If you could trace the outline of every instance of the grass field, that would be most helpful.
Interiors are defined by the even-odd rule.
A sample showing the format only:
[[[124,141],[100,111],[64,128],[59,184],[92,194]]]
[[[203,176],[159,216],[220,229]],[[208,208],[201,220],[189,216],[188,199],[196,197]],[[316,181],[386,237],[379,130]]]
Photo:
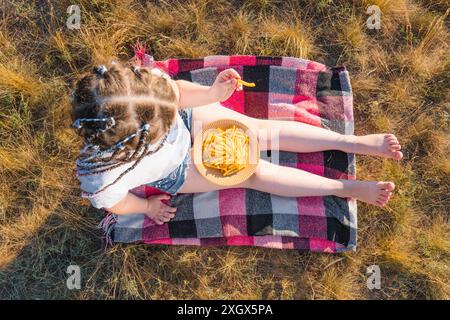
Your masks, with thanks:
[[[78,0],[81,10],[81,28],[72,30],[66,28],[67,8],[73,1],[44,1],[6,0],[0,2],[0,299],[94,299],[134,298],[146,299],[450,299],[450,238],[448,216],[450,210],[449,107],[449,61],[448,0],[423,1],[385,0],[340,1],[326,0],[283,1],[261,0],[243,1],[203,0],[187,2],[161,1]],[[399,138],[405,158],[400,162],[365,156],[357,156],[357,174],[359,179],[390,179],[396,183],[396,192],[385,209],[358,203],[359,245],[357,252],[339,255],[315,254],[294,251],[256,248],[212,248],[118,245],[104,253],[96,225],[102,214],[79,197],[78,184],[73,172],[80,141],[71,130],[68,100],[69,87],[77,75],[112,55],[127,60],[132,57],[132,46],[138,40],[145,42],[157,61],[172,57],[199,57],[215,54],[285,55],[313,59],[331,66],[345,64],[350,71],[355,99],[356,135],[391,131]],[[80,265],[82,274],[82,290],[66,289],[66,267],[72,264]],[[375,4],[382,10],[381,30],[369,30],[366,26],[366,7]],[[372,264],[380,265],[382,276],[381,290],[368,290],[366,268]]]

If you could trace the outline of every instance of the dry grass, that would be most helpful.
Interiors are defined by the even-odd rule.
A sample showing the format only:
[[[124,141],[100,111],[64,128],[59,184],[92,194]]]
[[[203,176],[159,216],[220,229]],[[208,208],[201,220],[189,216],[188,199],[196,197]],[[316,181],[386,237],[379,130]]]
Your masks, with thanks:
[[[448,219],[450,186],[449,137],[449,105],[448,14],[448,1],[396,1],[392,0],[348,1],[314,0],[294,1],[257,0],[245,1],[204,0],[184,2],[152,1],[79,1],[82,11],[82,29],[70,30],[65,27],[66,9],[71,1],[4,1],[0,13],[0,191],[0,298],[67,298],[210,299],[450,299],[449,277],[450,240]],[[210,54],[290,55],[313,59],[330,64],[346,64],[352,76],[355,95],[356,133],[394,132],[400,139],[405,157],[401,163],[364,156],[358,157],[358,176],[363,179],[391,179],[398,185],[395,195],[387,207],[382,209],[359,203],[359,247],[356,253],[332,255],[254,248],[210,248],[118,245],[103,253],[96,225],[102,215],[78,196],[77,182],[72,174],[79,142],[69,128],[67,88],[78,74],[111,55],[124,59],[131,58],[131,45],[139,39],[145,42],[157,60],[173,57],[199,57]],[[65,285],[66,269],[71,263],[82,267],[82,290],[68,291]],[[380,265],[382,273],[382,290],[369,291],[366,286],[366,268],[373,264]],[[366,6],[377,4],[383,12],[381,30],[366,30]]]

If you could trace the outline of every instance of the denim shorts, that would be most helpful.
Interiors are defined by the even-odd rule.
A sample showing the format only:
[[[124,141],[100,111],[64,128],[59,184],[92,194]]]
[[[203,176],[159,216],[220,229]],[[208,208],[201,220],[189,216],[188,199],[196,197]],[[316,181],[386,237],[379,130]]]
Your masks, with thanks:
[[[179,190],[185,182],[187,169],[189,165],[191,158],[190,151],[189,149],[185,158],[181,164],[166,177],[151,183],[147,184],[149,186],[170,194],[175,195]],[[192,127],[192,108],[178,110],[184,123],[191,133]]]

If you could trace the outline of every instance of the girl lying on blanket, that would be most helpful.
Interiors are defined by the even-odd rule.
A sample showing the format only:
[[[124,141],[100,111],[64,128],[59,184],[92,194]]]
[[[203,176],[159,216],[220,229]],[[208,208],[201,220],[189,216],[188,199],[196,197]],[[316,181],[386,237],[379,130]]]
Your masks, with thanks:
[[[72,108],[73,126],[85,142],[77,162],[77,175],[80,181],[83,197],[89,198],[94,207],[103,208],[115,214],[130,214],[145,213],[158,224],[163,224],[174,217],[176,209],[164,203],[172,194],[204,192],[225,188],[212,184],[199,174],[190,157],[193,136],[192,123],[201,125],[224,118],[238,120],[250,128],[258,137],[261,147],[271,148],[271,134],[267,134],[267,130],[278,130],[277,142],[280,150],[295,152],[314,152],[326,150],[339,150],[349,153],[373,155],[399,160],[403,157],[400,144],[394,134],[373,134],[361,136],[343,135],[333,131],[295,121],[265,120],[249,117],[222,106],[219,102],[227,100],[235,91],[242,90],[239,74],[232,68],[219,73],[212,86],[204,86],[181,80],[173,80],[160,69],[130,66],[115,61],[104,66],[96,67],[93,72],[83,75],[76,84],[72,97]],[[232,187],[239,188],[249,188],[288,197],[334,195],[340,197],[352,197],[377,206],[383,206],[388,202],[395,187],[394,183],[389,181],[365,181],[327,178],[295,168],[277,165],[261,159],[255,172],[247,181]],[[144,183],[167,193],[144,199],[138,197],[128,191]]]

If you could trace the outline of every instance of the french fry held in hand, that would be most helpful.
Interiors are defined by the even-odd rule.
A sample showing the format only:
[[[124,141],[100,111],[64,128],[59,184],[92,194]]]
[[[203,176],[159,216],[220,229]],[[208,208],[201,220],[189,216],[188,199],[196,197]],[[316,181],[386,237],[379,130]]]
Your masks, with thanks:
[[[251,87],[255,87],[255,83],[251,83],[244,81],[240,79],[237,80],[237,81],[244,86]]]
[[[240,128],[234,126],[225,130],[219,128],[210,130],[207,131],[202,145],[203,155],[203,163],[205,167],[213,168],[219,170],[223,176],[228,176],[236,173],[243,169],[247,166],[248,162],[249,136]]]

